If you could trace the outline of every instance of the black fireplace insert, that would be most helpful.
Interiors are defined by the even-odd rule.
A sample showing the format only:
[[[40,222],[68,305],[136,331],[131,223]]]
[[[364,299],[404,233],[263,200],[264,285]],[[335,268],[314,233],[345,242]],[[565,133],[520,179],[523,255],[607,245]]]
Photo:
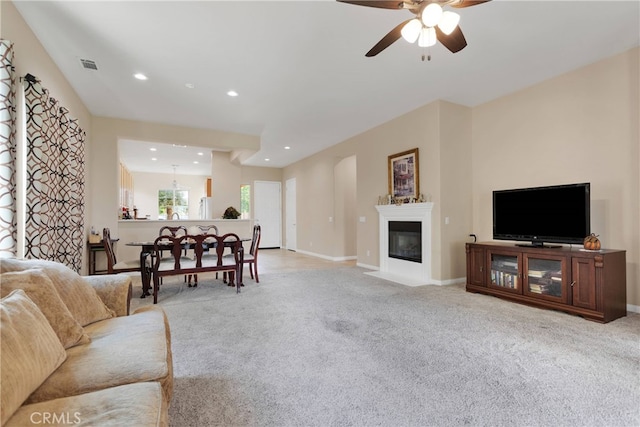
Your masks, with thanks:
[[[422,263],[422,223],[418,221],[388,221],[388,244],[389,242],[388,254],[389,258],[394,258],[413,262]]]

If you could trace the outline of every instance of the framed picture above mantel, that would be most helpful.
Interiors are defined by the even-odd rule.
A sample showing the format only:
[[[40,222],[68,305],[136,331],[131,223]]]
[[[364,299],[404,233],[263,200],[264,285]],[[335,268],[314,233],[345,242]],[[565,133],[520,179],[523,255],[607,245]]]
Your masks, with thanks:
[[[402,199],[409,201],[419,198],[419,164],[418,147],[410,150],[388,156],[388,175],[389,193],[393,199]]]

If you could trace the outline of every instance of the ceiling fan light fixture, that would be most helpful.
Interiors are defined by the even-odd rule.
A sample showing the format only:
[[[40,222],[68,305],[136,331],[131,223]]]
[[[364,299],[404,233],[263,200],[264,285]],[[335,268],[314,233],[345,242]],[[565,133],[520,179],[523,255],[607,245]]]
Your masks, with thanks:
[[[444,11],[441,19],[439,23],[437,24],[439,28],[444,34],[449,35],[453,32],[458,25],[460,19],[460,15],[454,12],[448,11]]]
[[[422,28],[422,24],[420,20],[416,18],[411,20],[406,24],[404,26],[401,30],[401,35],[406,41],[410,43],[414,43],[418,38],[420,34]]]
[[[437,38],[435,28],[431,27],[423,27],[418,40],[419,47],[428,47],[432,46],[436,44]]]
[[[425,7],[422,13],[422,21],[426,27],[435,27],[440,21],[442,17],[443,13],[442,7],[436,3],[431,3]]]

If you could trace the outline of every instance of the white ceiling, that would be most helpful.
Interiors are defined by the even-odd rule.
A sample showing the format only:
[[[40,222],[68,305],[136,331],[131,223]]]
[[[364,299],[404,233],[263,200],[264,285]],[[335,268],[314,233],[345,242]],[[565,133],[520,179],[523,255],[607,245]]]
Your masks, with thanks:
[[[119,141],[119,156],[130,171],[154,173],[174,173],[178,175],[197,175],[208,176],[212,175],[212,149],[208,148],[143,141],[135,141],[123,139]]]
[[[439,44],[430,49],[431,61],[421,62],[422,49],[401,39],[375,57],[367,58],[363,55],[394,26],[414,15],[405,10],[386,10],[329,1],[235,1],[15,1],[16,7],[93,115],[228,131],[261,136],[261,149],[244,164],[280,168],[439,98],[472,107],[639,45],[640,33],[640,1],[496,1],[457,10],[469,46],[454,55]],[[96,61],[98,71],[82,69],[79,58]],[[142,83],[131,76],[140,71],[150,78]],[[232,88],[240,94],[233,99],[225,93]]]

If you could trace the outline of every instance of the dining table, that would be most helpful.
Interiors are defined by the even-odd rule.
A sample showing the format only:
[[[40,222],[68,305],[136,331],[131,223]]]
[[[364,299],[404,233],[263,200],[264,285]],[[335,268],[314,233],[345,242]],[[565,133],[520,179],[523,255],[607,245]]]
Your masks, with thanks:
[[[134,241],[125,243],[127,246],[140,247],[140,264],[142,270],[146,264],[146,260],[153,253],[155,241],[151,240],[152,241]],[[141,276],[143,277],[142,284],[142,294],[139,298],[144,298],[151,295],[151,275],[145,275],[141,270]],[[231,247],[235,244],[236,240],[224,241],[225,247]],[[167,243],[166,247],[160,246],[160,249],[172,250],[172,243]],[[186,243],[184,245],[185,249],[193,249],[194,244]],[[251,241],[251,238],[239,238],[242,244],[247,241]]]

